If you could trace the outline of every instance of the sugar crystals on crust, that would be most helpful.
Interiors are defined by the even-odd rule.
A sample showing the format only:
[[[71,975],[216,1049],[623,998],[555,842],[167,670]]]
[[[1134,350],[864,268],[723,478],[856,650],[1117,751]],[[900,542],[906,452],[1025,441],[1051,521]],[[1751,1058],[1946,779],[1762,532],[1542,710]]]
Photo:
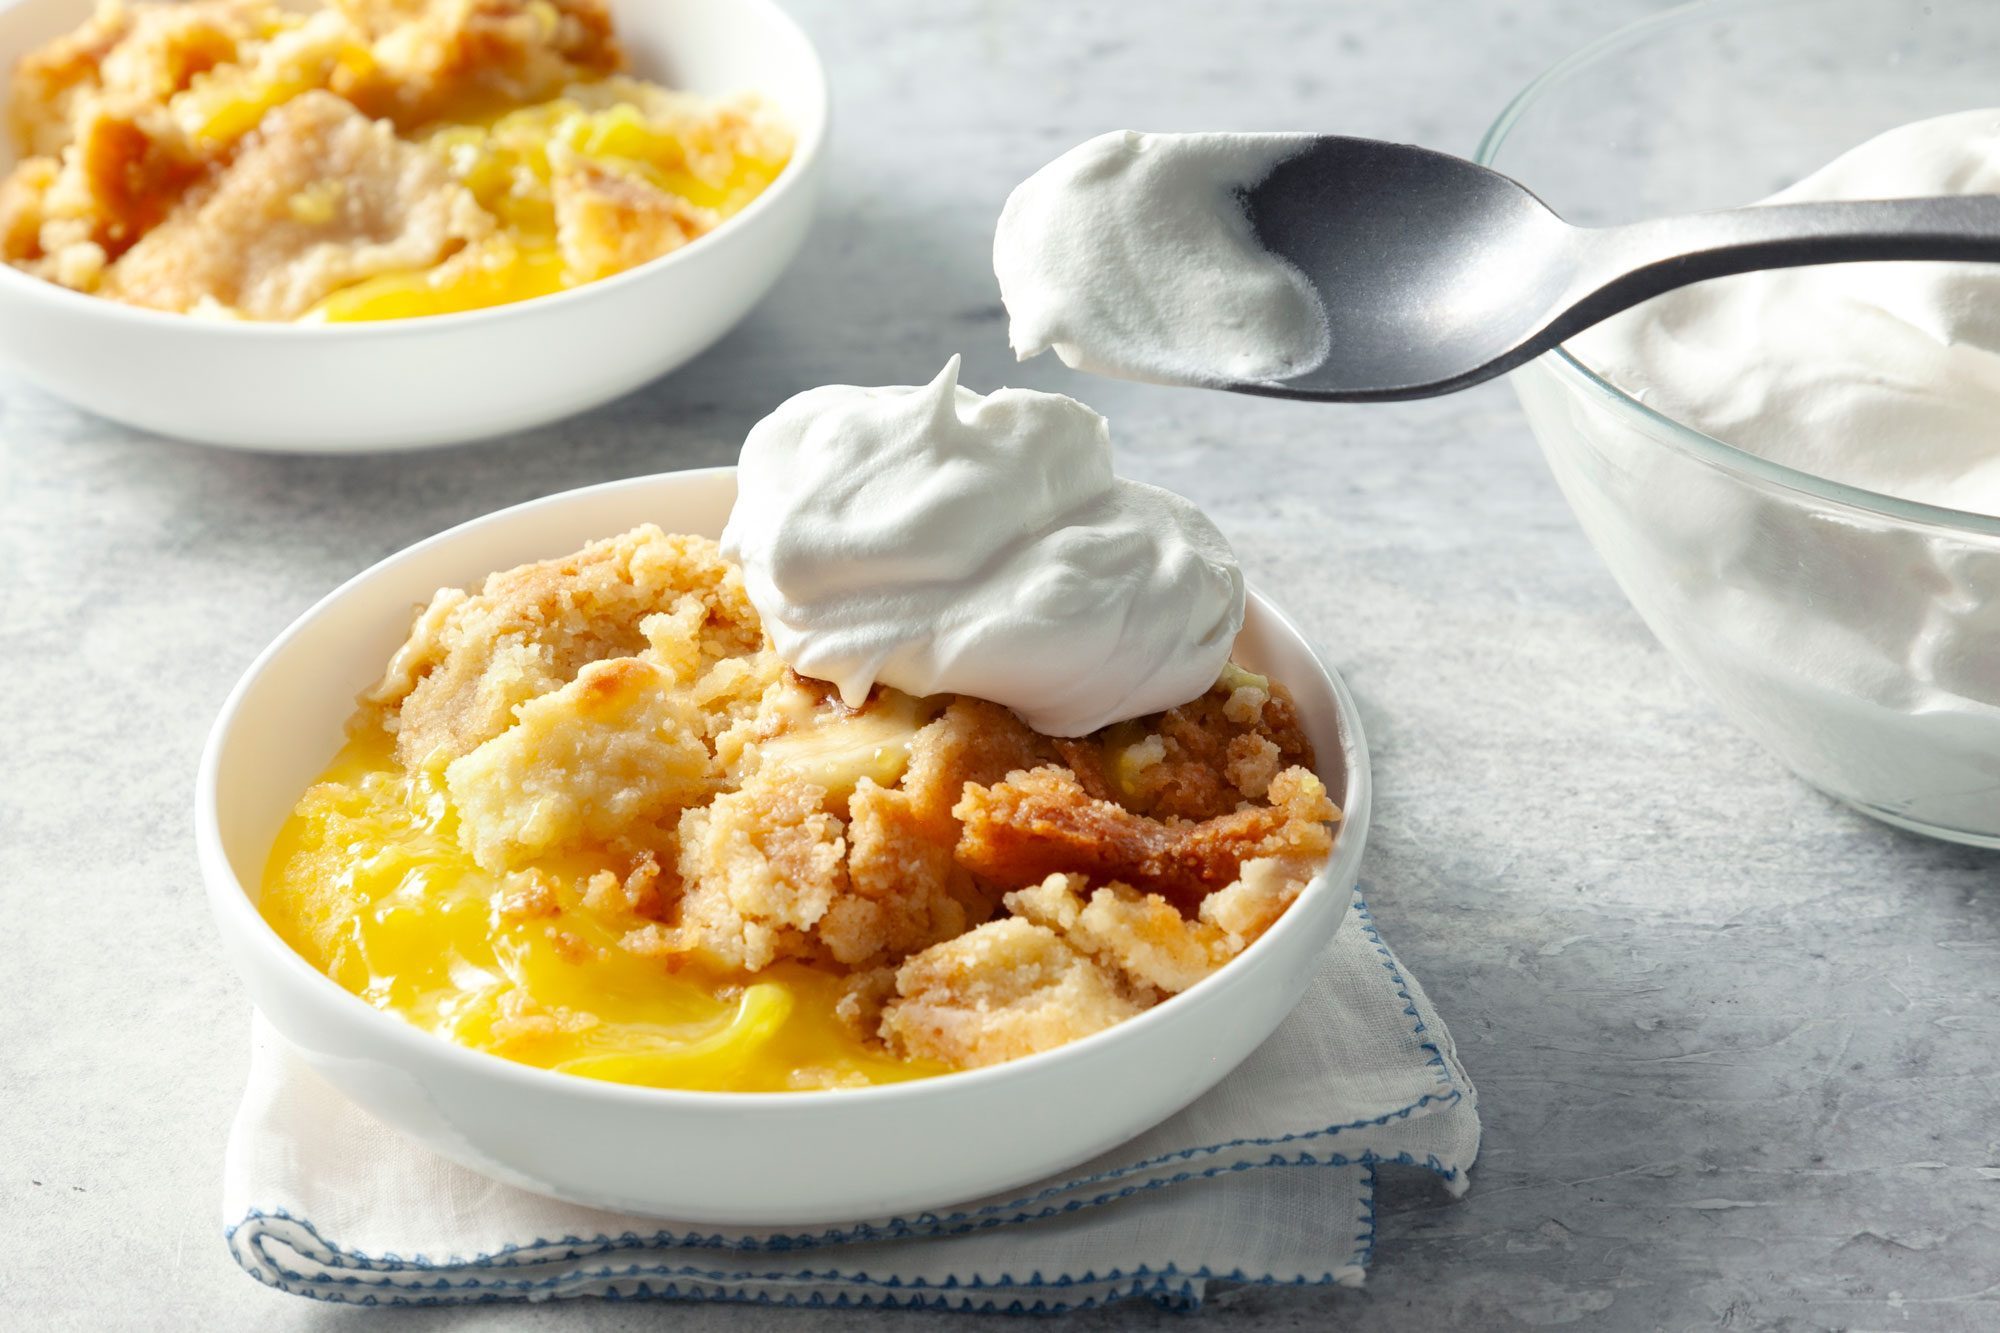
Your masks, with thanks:
[[[494,222],[434,155],[397,137],[389,123],[371,120],[328,92],[303,93],[269,114],[235,157],[198,195],[138,239],[105,273],[101,292],[111,298],[166,310],[187,310],[210,302],[258,319],[292,320],[332,291],[378,274],[428,268],[490,233]]]

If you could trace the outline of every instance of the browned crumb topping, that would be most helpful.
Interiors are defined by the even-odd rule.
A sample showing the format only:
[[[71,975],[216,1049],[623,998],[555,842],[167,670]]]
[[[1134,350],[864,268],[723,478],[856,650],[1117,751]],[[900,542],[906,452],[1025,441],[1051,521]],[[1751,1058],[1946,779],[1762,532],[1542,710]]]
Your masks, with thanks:
[[[1204,820],[1235,810],[1245,798],[1261,799],[1280,768],[1311,764],[1311,752],[1288,695],[1265,679],[1239,670],[1201,697],[1140,723],[1122,723],[1106,729],[1103,739],[1057,742],[1062,756],[1088,794],[1161,819]]]
[[[964,824],[956,854],[959,862],[995,883],[1032,883],[1052,874],[1077,871],[1093,883],[1123,882],[1195,912],[1207,894],[1230,886],[1245,859],[1286,855],[1323,856],[1332,847],[1328,823],[1337,815],[1319,780],[1305,769],[1291,769],[1266,783],[1273,805],[1249,805],[1201,822],[1157,820],[1087,795],[1072,771],[1052,766],[1016,774],[990,787],[970,783],[955,812]]]
[[[492,231],[493,221],[451,177],[439,157],[397,137],[389,122],[370,120],[328,92],[302,94],[270,113],[229,164],[162,223],[157,217],[134,223],[142,235],[107,273],[100,293],[126,302],[166,310],[186,310],[209,298],[255,319],[292,320],[332,291],[380,274],[428,268]],[[134,199],[158,201],[160,193],[141,189]]]
[[[711,542],[643,527],[563,557],[492,575],[477,592],[440,591],[364,702],[355,725],[387,729],[405,766],[442,771],[468,852],[513,885],[495,909],[516,918],[547,916],[559,951],[570,946],[543,868],[594,858],[607,867],[583,878],[580,905],[648,920],[610,945],[642,958],[747,976],[787,958],[845,974],[839,1017],[898,1053],[971,1067],[1042,1050],[1111,1025],[1197,983],[1239,953],[1278,918],[1327,857],[1337,819],[1283,687],[1233,668],[1211,692],[1180,708],[1067,741],[1038,735],[1004,707],[964,697],[921,700],[880,688],[860,710],[786,669],[766,643],[737,573]],[[506,1014],[510,1039],[561,1030],[562,1014]]]

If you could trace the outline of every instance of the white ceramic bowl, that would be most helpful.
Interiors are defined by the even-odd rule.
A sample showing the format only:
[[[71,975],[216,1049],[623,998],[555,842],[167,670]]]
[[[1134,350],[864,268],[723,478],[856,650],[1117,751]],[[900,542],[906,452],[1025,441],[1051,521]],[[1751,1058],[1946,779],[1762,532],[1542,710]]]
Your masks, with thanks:
[[[295,802],[337,749],[354,700],[405,636],[413,608],[441,586],[473,583],[490,571],[557,555],[649,520],[671,530],[718,535],[735,495],[733,468],[635,478],[562,494],[474,520],[379,563],[314,605],[254,662],[227,701],[208,741],[198,777],[196,817],[200,862],[222,938],[255,1003],[328,1081],[385,1123],[447,1158],[517,1186],[592,1206],[679,1220],[728,1225],[803,1225],[873,1218],[954,1204],[1029,1182],[1089,1158],[1159,1122],[1220,1080],[1270,1034],[1300,998],[1325,947],[1346,918],[1369,824],[1370,784],[1365,746],[1351,698],[1329,666],[1282,613],[1254,593],[1237,656],[1291,687],[1329,789],[1346,813],[1331,861],[1271,931],[1212,978],[1124,1024],[1050,1053],[939,1079],[850,1091],[750,1094],[678,1092],[612,1084],[544,1071],[454,1045],[371,1007],[314,969],[275,934],[256,910],[257,887],[275,835]]]
[[[0,362],[49,392],[110,419],[183,439],[245,448],[313,452],[380,450],[450,444],[539,425],[598,405],[681,365],[717,340],[763,296],[800,247],[815,207],[827,121],[827,94],[820,63],[808,39],[771,0],[610,0],[616,28],[638,75],[713,96],[754,89],[770,99],[796,133],[794,159],[766,192],[716,231],[685,248],[612,277],[528,302],[452,315],[349,325],[301,326],[212,321],[130,307],[72,292],[0,264]],[[24,53],[84,21],[95,0],[19,0],[0,12],[0,78]],[[0,171],[12,165],[11,148],[0,143]]]

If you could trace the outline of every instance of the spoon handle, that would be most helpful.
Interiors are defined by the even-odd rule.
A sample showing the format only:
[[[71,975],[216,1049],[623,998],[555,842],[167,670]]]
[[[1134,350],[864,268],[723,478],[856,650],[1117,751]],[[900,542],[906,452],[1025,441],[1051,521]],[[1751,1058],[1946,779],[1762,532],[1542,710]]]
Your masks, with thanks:
[[[1756,270],[1838,263],[1891,260],[2000,261],[2000,195],[1961,195],[1902,199],[1771,204],[1645,221],[1616,227],[1586,229],[1568,326],[1581,317],[1580,328],[1654,295],[1698,281]]]

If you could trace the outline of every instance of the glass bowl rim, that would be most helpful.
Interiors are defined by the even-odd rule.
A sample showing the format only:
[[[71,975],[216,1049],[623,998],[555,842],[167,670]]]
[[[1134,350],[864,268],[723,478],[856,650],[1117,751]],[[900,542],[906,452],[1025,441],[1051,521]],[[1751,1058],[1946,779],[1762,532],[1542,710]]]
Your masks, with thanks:
[[[2000,536],[2000,516],[1914,501],[1839,482],[1758,456],[1666,415],[1629,394],[1582,363],[1562,346],[1530,365],[1549,363],[1560,377],[1617,413],[1639,417],[1653,434],[1699,460],[1727,471],[1841,506],[1878,514],[1906,524]],[[1488,168],[1524,115],[1546,93],[1575,73],[1660,30],[1681,28],[1732,13],[1810,7],[1818,0],[1693,0],[1619,26],[1563,57],[1529,82],[1510,100],[1479,141],[1473,160]]]

